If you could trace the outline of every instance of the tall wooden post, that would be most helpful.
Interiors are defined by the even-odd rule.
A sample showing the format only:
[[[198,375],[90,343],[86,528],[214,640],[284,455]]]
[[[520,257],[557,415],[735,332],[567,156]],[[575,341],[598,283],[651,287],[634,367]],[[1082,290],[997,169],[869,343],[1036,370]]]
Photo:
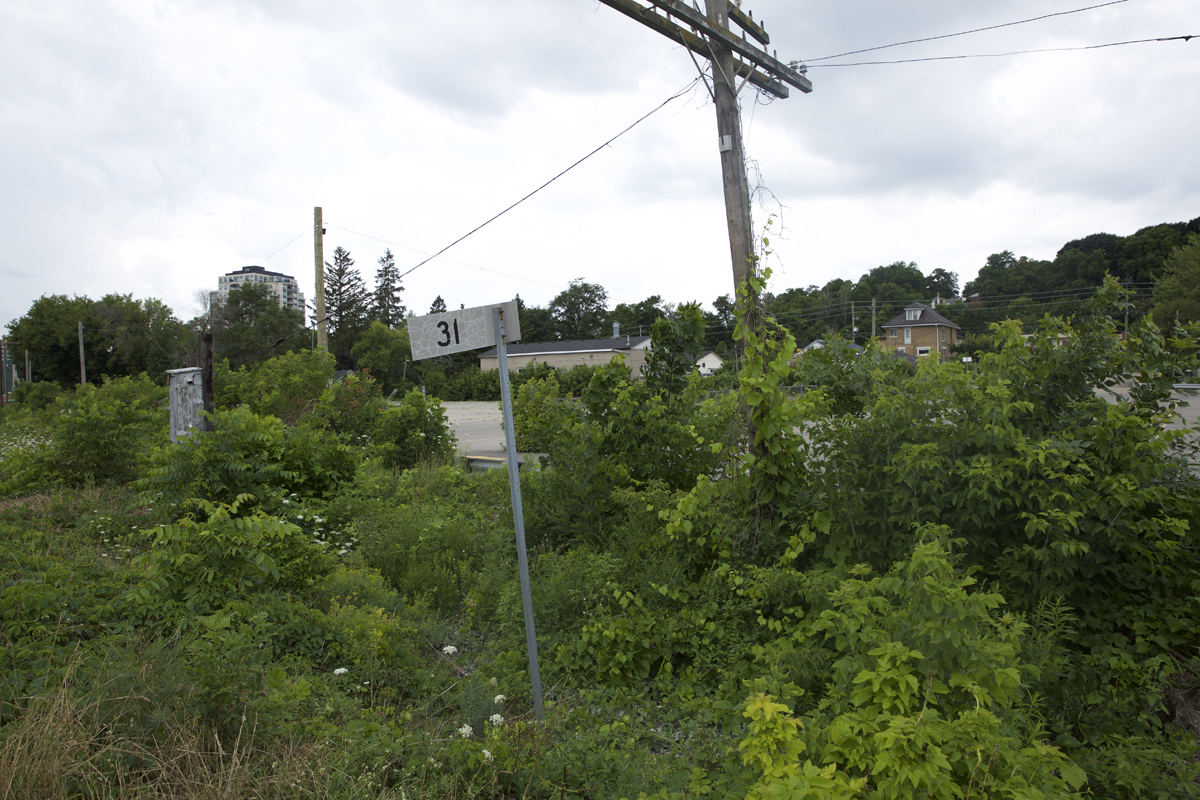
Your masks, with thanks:
[[[718,40],[712,40],[713,83],[723,184],[736,302],[742,304],[741,294],[753,267],[753,247],[752,218],[746,173],[743,140],[737,94],[735,66],[732,51]],[[708,20],[716,28],[728,30],[728,0],[705,0]],[[744,314],[752,313],[757,306],[757,297],[753,294],[746,294],[751,307],[741,309]]]
[[[83,326],[81,321],[77,323],[80,370],[81,378],[81,386],[87,384],[86,368],[83,333]]]
[[[767,46],[771,41],[763,25],[738,5],[730,6],[729,0],[705,0],[706,13],[701,13],[689,0],[599,0],[605,4],[649,27],[712,64],[712,90],[718,118],[718,138],[735,290],[742,291],[753,268],[753,239],[750,203],[737,94],[739,78],[776,97],[786,98],[789,94],[785,83],[807,93],[812,91],[812,85],[805,75],[807,68],[795,62],[785,64],[754,42]],[[758,327],[760,315],[756,296],[747,295],[751,307],[744,309],[740,293],[737,301],[751,328]],[[731,32],[731,22],[743,30],[741,37]]]
[[[317,319],[317,346],[323,350],[328,351],[327,329],[326,322],[324,274],[323,241],[324,233],[322,207],[314,207],[314,214],[315,280],[315,312]]]
[[[214,425],[211,417],[215,412],[215,399],[213,381],[213,348],[214,338],[212,333],[197,332],[197,366],[201,368],[201,397],[204,410],[208,416],[204,418],[201,424],[201,429],[210,432],[214,430]]]

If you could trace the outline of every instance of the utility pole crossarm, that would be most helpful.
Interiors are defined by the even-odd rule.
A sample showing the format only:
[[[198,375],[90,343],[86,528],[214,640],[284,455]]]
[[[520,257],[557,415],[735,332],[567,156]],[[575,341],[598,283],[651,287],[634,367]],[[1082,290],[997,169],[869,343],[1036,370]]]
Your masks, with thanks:
[[[678,17],[708,37],[716,44],[726,47],[775,78],[784,82],[805,93],[810,93],[813,89],[812,83],[802,74],[763,50],[741,38],[733,35],[724,27],[718,24],[713,24],[705,15],[686,5],[680,0],[648,0],[652,5]],[[609,0],[600,0],[606,4],[613,5]]]
[[[741,10],[738,6],[731,5],[728,7],[730,19],[740,26],[747,34],[764,45],[770,44],[770,38],[765,29],[760,23],[756,23],[751,16]]]
[[[712,51],[707,42],[702,38],[649,8],[641,5],[635,0],[600,0],[605,4],[638,21],[703,58],[712,60]],[[750,83],[783,100],[789,97],[789,92],[786,86],[743,61],[734,61],[737,77],[748,79]]]

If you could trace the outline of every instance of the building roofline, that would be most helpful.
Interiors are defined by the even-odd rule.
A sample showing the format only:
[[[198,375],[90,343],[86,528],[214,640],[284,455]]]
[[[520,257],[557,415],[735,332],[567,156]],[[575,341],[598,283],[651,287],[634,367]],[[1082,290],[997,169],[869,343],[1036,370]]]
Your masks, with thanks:
[[[557,355],[610,352],[615,353],[630,351],[649,341],[651,337],[647,336],[620,337],[592,340],[567,340],[556,342],[531,343],[527,344],[517,343],[509,345],[507,349],[509,356]],[[490,358],[497,357],[497,349],[494,347],[480,354],[479,358]]]
[[[221,277],[227,277],[237,275],[266,275],[283,277],[295,280],[294,276],[267,270],[260,266],[246,266],[232,272],[223,273]]]
[[[907,320],[903,312],[882,325],[883,329],[905,327],[909,328],[916,327],[928,327],[941,325],[960,330],[960,326],[951,321],[926,304],[913,302],[905,306],[905,311],[916,308],[920,309],[922,318],[929,314],[928,320],[922,319],[911,321]]]

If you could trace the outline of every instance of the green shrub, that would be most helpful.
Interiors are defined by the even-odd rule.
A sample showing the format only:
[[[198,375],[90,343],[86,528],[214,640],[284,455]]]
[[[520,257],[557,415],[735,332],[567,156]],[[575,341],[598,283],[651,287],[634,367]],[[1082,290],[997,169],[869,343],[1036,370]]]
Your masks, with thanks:
[[[17,385],[14,390],[14,399],[28,408],[33,409],[41,409],[52,405],[62,393],[61,387],[54,381],[40,381],[38,382],[23,382]]]
[[[947,530],[928,527],[918,533],[928,540],[916,546],[910,559],[896,563],[886,576],[867,579],[862,568],[827,593],[827,609],[805,621],[783,646],[832,648],[836,656],[823,697],[797,700],[805,710],[803,726],[765,693],[748,700],[743,715],[752,722],[750,735],[739,745],[744,760],[762,773],[751,797],[768,797],[782,786],[824,785],[830,797],[853,796],[861,791],[899,798],[960,797],[966,789],[983,796],[1074,797],[1086,780],[1084,772],[1044,739],[1037,699],[1025,693],[1027,667],[1018,658],[1021,636],[1026,627],[1017,616],[997,611],[1004,602],[999,594],[967,591],[976,581],[953,569]],[[800,764],[800,752],[807,750],[820,770]],[[772,683],[763,679],[760,691]],[[778,651],[764,657],[774,661]]]
[[[378,570],[370,567],[358,569],[338,567],[319,586],[314,588],[312,597],[323,609],[328,609],[335,603],[345,606],[376,607],[390,613],[397,613],[405,608],[404,600],[388,583]]]
[[[445,387],[438,396],[448,401],[500,401],[499,370],[490,370],[484,373],[476,364],[455,373],[447,382]]]
[[[81,485],[88,482],[121,483],[129,481],[136,476],[139,460],[153,444],[166,438],[166,390],[154,385],[144,374],[131,378],[108,379],[100,388],[90,385],[78,387],[76,392],[56,397],[57,413],[47,417],[44,433],[30,437],[17,451],[6,455],[2,471],[7,475],[1,488],[7,494],[59,483]]]
[[[304,422],[286,430],[281,465],[288,478],[286,489],[306,497],[330,497],[353,478],[357,465],[354,450],[334,433]]]
[[[313,410],[322,394],[334,379],[335,359],[331,354],[321,350],[310,352],[291,352],[271,358],[260,364],[248,367],[244,365],[233,371],[225,359],[218,360],[214,366],[214,396],[218,409],[230,409],[243,405],[257,414],[275,416],[287,423],[294,423]]]
[[[277,418],[257,415],[244,407],[233,411],[218,412],[214,418],[214,431],[198,431],[174,444],[163,445],[153,453],[148,468],[136,484],[139,489],[177,509],[190,497],[229,505],[241,495],[252,495],[259,506],[278,508],[280,496],[293,492],[308,496],[326,495],[353,477],[355,465],[351,452],[333,433],[307,425],[286,429]]]
[[[196,501],[201,520],[185,517],[173,524],[159,526],[149,532],[153,537],[150,550],[134,560],[145,569],[146,582],[130,591],[129,601],[148,616],[180,610],[193,614],[206,614],[255,593],[266,591],[291,592],[306,591],[332,570],[332,559],[297,527],[256,510],[246,515],[239,507],[244,498],[238,498],[230,505]]]
[[[402,696],[415,694],[424,682],[421,672],[429,673],[421,653],[432,648],[422,640],[421,631],[408,620],[404,612],[394,613],[368,604],[360,605],[335,601],[328,616],[340,635],[339,643],[331,650],[331,662],[336,668],[348,670],[348,679],[359,685],[367,684],[374,687],[376,696],[393,702]]]
[[[447,423],[445,412],[437,398],[428,398],[414,389],[398,403],[387,409],[381,416],[375,426],[373,437],[374,448],[387,467],[402,469],[411,468],[424,459],[447,459],[454,454],[455,439]]]
[[[513,391],[512,404],[517,449],[522,452],[547,453],[553,440],[567,426],[579,418],[579,404],[563,399],[558,380],[553,374],[545,378],[528,381]]]
[[[368,372],[354,375],[347,375],[340,381],[335,382],[322,392],[312,412],[312,417],[328,427],[344,440],[355,445],[366,444],[373,429],[387,406],[380,386]]]
[[[558,373],[558,383],[565,397],[578,397],[582,395],[596,372],[597,368],[586,365],[578,364],[567,370]]]
[[[448,612],[458,609],[474,584],[477,557],[469,524],[449,510],[435,508],[421,509],[401,504],[392,515],[360,521],[361,551],[368,564],[380,571],[392,588],[410,604],[425,600],[437,611]]]

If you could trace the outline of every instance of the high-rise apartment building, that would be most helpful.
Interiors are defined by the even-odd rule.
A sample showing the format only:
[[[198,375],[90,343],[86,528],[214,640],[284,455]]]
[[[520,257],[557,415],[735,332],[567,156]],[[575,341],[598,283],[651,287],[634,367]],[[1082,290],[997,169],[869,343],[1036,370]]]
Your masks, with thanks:
[[[246,266],[236,271],[228,273],[218,278],[218,289],[210,294],[210,302],[214,305],[225,305],[231,291],[252,283],[262,283],[266,288],[269,296],[277,302],[280,307],[292,309],[305,313],[305,296],[300,290],[294,277],[266,270],[260,266]]]

